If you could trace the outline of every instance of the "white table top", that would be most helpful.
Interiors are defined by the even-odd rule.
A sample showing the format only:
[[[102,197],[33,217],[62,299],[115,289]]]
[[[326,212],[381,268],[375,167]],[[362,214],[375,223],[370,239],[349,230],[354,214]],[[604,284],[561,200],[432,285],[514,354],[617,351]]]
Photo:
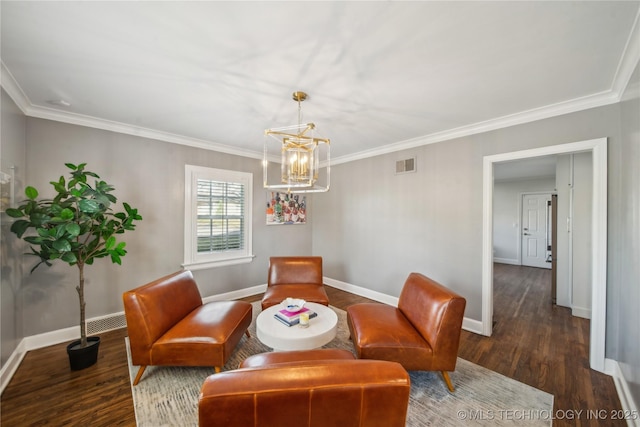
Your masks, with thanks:
[[[282,308],[279,304],[266,309],[259,314],[256,323],[257,337],[261,342],[275,350],[306,350],[319,348],[326,344],[335,338],[337,331],[337,315],[332,309],[323,305],[309,302],[304,305],[319,315],[309,320],[309,325],[306,329],[297,325],[289,327],[274,318],[275,313]]]

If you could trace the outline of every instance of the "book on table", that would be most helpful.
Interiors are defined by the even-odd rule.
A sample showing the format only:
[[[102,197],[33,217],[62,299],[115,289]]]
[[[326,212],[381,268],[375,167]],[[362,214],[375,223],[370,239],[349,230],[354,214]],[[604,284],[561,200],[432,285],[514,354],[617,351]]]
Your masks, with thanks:
[[[317,316],[317,313],[305,307],[302,308],[302,309],[296,312],[292,312],[285,309],[280,310],[273,316],[278,320],[288,326],[292,326],[298,324],[300,320],[300,314],[305,313],[309,314],[309,320]]]

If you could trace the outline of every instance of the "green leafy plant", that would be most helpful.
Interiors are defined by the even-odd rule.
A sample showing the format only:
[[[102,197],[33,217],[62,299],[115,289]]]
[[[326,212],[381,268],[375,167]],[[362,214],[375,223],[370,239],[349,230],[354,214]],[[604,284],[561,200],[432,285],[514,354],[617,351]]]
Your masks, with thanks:
[[[86,162],[78,165],[66,163],[71,175],[68,181],[62,175],[58,181],[50,181],[57,194],[53,199],[36,200],[39,194],[34,187],[29,186],[24,190],[27,198],[19,207],[7,209],[6,214],[17,219],[11,226],[11,231],[31,245],[30,255],[39,257],[41,261],[32,268],[31,273],[42,264],[52,265],[51,261],[60,260],[79,269],[79,282],[76,288],[78,294],[80,307],[81,348],[87,346],[84,287],[85,282],[84,267],[93,264],[95,259],[109,257],[113,263],[121,264],[121,258],[126,255],[125,242],[118,242],[115,236],[135,229],[134,221],[143,220],[136,209],[123,202],[124,212],[112,213],[111,205],[118,201],[112,193],[115,187],[101,180],[96,173],[85,170]],[[88,183],[90,178],[96,178],[93,186]]]

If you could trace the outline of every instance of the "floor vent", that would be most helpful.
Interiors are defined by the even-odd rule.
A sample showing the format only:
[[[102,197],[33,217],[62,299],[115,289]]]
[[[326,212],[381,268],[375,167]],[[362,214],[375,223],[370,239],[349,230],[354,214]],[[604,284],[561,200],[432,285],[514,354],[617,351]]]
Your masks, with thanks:
[[[87,335],[92,335],[112,330],[124,328],[126,327],[126,319],[124,313],[115,314],[98,318],[89,319],[87,322]]]
[[[416,159],[415,157],[407,159],[396,161],[396,174],[400,174],[414,172],[416,171]]]

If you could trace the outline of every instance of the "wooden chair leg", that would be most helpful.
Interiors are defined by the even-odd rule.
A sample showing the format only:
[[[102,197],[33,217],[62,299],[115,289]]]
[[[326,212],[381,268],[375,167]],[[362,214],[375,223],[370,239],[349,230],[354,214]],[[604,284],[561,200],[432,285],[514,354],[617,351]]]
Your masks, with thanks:
[[[447,386],[450,392],[455,392],[455,390],[448,373],[447,371],[441,371],[442,375]]]
[[[146,368],[146,365],[142,365],[139,369],[133,383],[133,386],[136,386],[139,382]]]
[[[245,333],[248,338],[251,338],[251,334],[250,334],[249,330],[246,330]]]

